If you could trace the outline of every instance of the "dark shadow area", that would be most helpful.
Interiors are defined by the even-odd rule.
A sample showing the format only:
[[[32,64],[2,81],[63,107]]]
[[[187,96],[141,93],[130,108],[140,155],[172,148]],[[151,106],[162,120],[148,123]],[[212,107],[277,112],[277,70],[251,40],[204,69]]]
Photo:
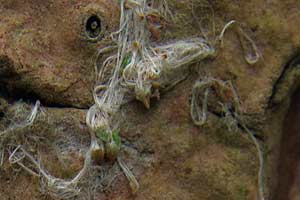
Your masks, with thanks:
[[[269,99],[268,103],[268,107],[271,108],[279,104],[281,102],[276,102],[276,99],[274,99],[276,95],[280,90],[280,89],[285,82],[287,82],[287,77],[290,77],[291,72],[300,65],[300,48],[297,48],[296,50],[288,61],[283,68],[283,69],[279,77],[275,83],[273,87],[272,93]],[[290,82],[290,84],[288,88],[292,89],[296,89],[296,88],[292,86],[296,86],[298,85],[293,82]]]
[[[72,107],[65,105],[64,105],[57,103],[49,102],[45,99],[44,99],[39,95],[33,91],[26,88],[18,87],[11,87],[7,88],[6,85],[7,85],[4,81],[3,83],[0,79],[0,98],[6,99],[8,103],[12,104],[18,101],[22,101],[31,104],[35,104],[36,101],[39,100],[41,101],[42,106],[45,106],[53,108],[75,108],[77,107]],[[0,116],[1,118],[1,114],[0,112]],[[1,80],[1,76],[0,78]]]
[[[291,102],[288,113],[285,119],[283,127],[283,131],[281,141],[280,153],[280,157],[278,167],[278,184],[274,194],[272,200],[300,200],[300,89],[299,87],[292,97]]]
[[[0,56],[0,98],[4,99],[9,103],[13,103],[17,101],[23,101],[30,104],[34,104],[37,100],[40,100],[43,106],[45,106],[55,108],[71,108],[86,109],[89,107],[79,107],[57,103],[41,97],[39,94],[34,91],[29,87],[28,86],[21,83],[21,77],[13,70],[14,68],[13,66],[14,64],[9,58],[4,56]],[[2,115],[3,115],[0,110],[0,119]],[[1,101],[0,103],[0,108],[1,106]]]

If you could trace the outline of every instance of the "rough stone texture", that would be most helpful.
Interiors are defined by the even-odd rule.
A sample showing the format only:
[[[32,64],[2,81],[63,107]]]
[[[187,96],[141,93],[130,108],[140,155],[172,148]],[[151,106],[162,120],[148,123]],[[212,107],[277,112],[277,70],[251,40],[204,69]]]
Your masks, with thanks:
[[[199,77],[194,73],[189,78],[161,97],[160,102],[152,102],[151,109],[146,111],[140,103],[133,102],[123,108],[120,116],[124,118],[121,130],[124,146],[124,158],[132,167],[142,187],[135,197],[131,196],[125,178],[120,175],[108,193],[98,194],[97,199],[172,199],[188,200],[255,199],[257,190],[256,180],[257,164],[256,152],[252,143],[238,133],[229,133],[219,117],[211,116],[207,125],[202,128],[194,127],[189,115],[189,102],[192,86]],[[98,48],[106,45],[109,41],[104,39],[94,44],[83,37],[84,20],[92,14],[99,11],[106,28],[104,37],[117,28],[119,13],[118,5],[111,0],[85,1],[42,1],[36,0],[10,1],[0,0],[0,80],[4,85],[2,90],[7,91],[9,96],[22,97],[22,94],[15,95],[16,91],[32,94],[41,99],[46,105],[53,104],[74,107],[86,107],[92,103],[91,92],[94,77],[93,56]],[[233,19],[241,23],[243,29],[255,42],[262,56],[261,60],[253,66],[248,65],[243,58],[242,48],[236,34],[230,29],[226,32],[224,49],[219,49],[216,59],[203,61],[196,71],[196,66],[192,66],[193,72],[198,71],[201,76],[211,76],[225,80],[232,80],[239,94],[243,112],[248,118],[248,125],[258,133],[265,143],[265,150],[268,161],[266,166],[268,192],[272,199],[277,195],[276,184],[282,180],[285,185],[293,184],[278,175],[277,167],[280,151],[281,135],[292,131],[296,121],[290,130],[285,115],[289,107],[289,98],[283,98],[274,105],[269,104],[280,86],[278,80],[289,61],[296,52],[300,42],[300,36],[298,29],[300,22],[300,4],[295,0],[287,0],[259,1],[261,0],[239,1],[220,0],[210,1],[214,9],[217,34],[221,31],[224,24]],[[194,0],[196,11],[193,17],[191,10],[191,0],[167,0],[174,15],[174,23],[170,23],[163,36],[164,40],[174,40],[180,38],[189,38],[199,35],[198,19],[203,14],[199,7],[204,1]],[[42,130],[46,136],[54,130],[58,130],[59,134],[73,134],[88,138],[88,133],[84,124],[84,110],[69,108],[48,108],[50,123],[37,122],[32,131],[37,134]],[[25,172],[15,173],[9,165],[0,171],[0,183],[1,199],[48,199],[39,194],[37,180],[27,176]],[[81,155],[76,155],[69,173],[63,166],[49,162],[44,164],[58,176],[69,177],[78,169],[78,161]],[[298,194],[293,188],[289,197],[288,187],[278,194],[278,199],[297,199]],[[4,116],[0,127],[5,127],[5,120],[12,116],[8,110],[9,105],[4,103],[2,109]],[[290,171],[297,170],[297,158],[287,159],[287,163],[296,163]],[[290,156],[285,146],[289,146],[288,138],[281,156]],[[44,155],[53,156],[50,151]],[[290,118],[298,118],[289,113]],[[288,92],[291,84],[284,90]],[[280,171],[286,169],[281,166]]]
[[[81,107],[87,107],[92,101],[91,91],[94,83],[94,65],[93,56],[96,52],[96,50],[107,43],[106,39],[98,43],[89,42],[85,37],[85,20],[93,14],[97,14],[102,17],[103,25],[103,38],[108,37],[112,30],[115,30],[118,23],[119,15],[117,4],[107,1],[86,1],[82,2],[74,1],[18,1],[6,1],[4,0],[0,2],[1,15],[0,46],[1,69],[5,80],[6,78],[3,68],[14,75],[5,81],[9,84],[9,89],[20,88],[29,92],[33,92],[46,102]],[[4,66],[7,62],[11,66]]]

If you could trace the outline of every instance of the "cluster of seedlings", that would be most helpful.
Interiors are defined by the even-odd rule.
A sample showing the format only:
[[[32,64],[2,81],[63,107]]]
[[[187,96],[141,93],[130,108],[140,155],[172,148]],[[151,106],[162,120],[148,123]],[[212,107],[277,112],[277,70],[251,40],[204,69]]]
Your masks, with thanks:
[[[223,116],[225,120],[224,121],[227,126],[229,131],[233,131],[236,132],[240,129],[246,132],[255,145],[256,149],[258,153],[259,163],[258,181],[259,193],[259,199],[264,200],[264,190],[263,175],[264,165],[263,152],[261,146],[255,137],[255,133],[248,128],[244,120],[243,121],[242,113],[240,109],[240,103],[238,95],[231,81],[223,81],[218,79],[210,78],[204,78],[196,82],[193,88],[192,92],[191,109],[190,113],[192,118],[195,125],[199,126],[203,126],[206,122],[208,118],[209,113],[208,108],[208,101],[210,95],[214,95],[217,100],[217,105],[213,105],[220,107],[221,116]]]
[[[81,183],[85,181],[94,163],[101,163],[105,160],[118,163],[128,180],[133,193],[138,191],[139,185],[133,174],[119,155],[121,148],[121,140],[118,127],[118,113],[122,105],[133,99],[141,101],[146,107],[150,109],[150,99],[154,97],[160,99],[160,92],[174,86],[188,75],[191,64],[197,63],[206,58],[215,56],[218,48],[223,45],[223,38],[226,31],[229,27],[235,28],[240,37],[246,60],[249,64],[257,63],[259,56],[255,44],[243,31],[236,21],[230,21],[224,28],[219,36],[212,42],[205,37],[199,37],[162,44],[154,41],[160,38],[161,30],[166,27],[167,18],[172,15],[165,0],[154,1],[150,0],[120,0],[120,6],[121,12],[119,30],[110,35],[115,44],[99,50],[97,54],[97,58],[110,52],[115,52],[106,58],[100,67],[96,61],[95,68],[97,80],[93,93],[95,104],[91,106],[86,115],[86,121],[90,134],[91,141],[90,146],[86,153],[83,167],[75,177],[69,180],[54,177],[45,170],[39,161],[27,152],[22,146],[18,146],[10,153],[9,160],[12,164],[17,164],[33,175],[41,178],[43,187],[47,193],[56,198],[65,199],[71,199],[77,197],[81,192]],[[240,102],[236,91],[231,82],[226,82],[212,78],[205,78],[196,82],[192,91],[191,117],[196,125],[201,126],[206,123],[209,110],[208,102],[212,89],[218,98],[218,103],[228,122],[230,128],[239,127],[248,133],[255,144],[259,153],[260,166],[259,177],[260,198],[263,199],[263,185],[262,181],[263,159],[261,148],[254,135],[247,127],[240,116]],[[3,164],[3,150],[6,144],[6,138],[12,136],[16,130],[32,125],[37,115],[40,103],[37,102],[26,122],[11,127],[0,133],[1,151],[0,157]],[[30,169],[21,161],[25,158],[30,161],[34,169]]]

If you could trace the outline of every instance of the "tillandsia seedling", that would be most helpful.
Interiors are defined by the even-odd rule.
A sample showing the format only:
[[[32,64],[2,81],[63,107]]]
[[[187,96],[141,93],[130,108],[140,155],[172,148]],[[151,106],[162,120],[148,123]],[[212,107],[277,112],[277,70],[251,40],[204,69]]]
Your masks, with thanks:
[[[0,165],[1,167],[4,162],[4,159],[5,149],[9,148],[8,147],[9,141],[14,138],[16,138],[18,133],[28,127],[32,126],[37,117],[39,112],[41,108],[41,104],[39,100],[37,100],[35,104],[27,118],[22,122],[20,123],[15,123],[3,131],[0,132]]]
[[[200,126],[204,125],[207,119],[208,109],[208,99],[209,95],[213,90],[216,95],[217,100],[218,98],[218,103],[223,111],[227,111],[232,110],[235,112],[235,115],[239,114],[239,105],[240,103],[239,98],[231,82],[229,81],[226,82],[218,79],[212,78],[205,78],[201,80],[196,82],[194,86],[192,91],[191,110],[191,116],[195,124]],[[205,96],[201,99],[201,95]]]
[[[168,15],[166,1],[132,0],[120,0],[121,9],[120,28],[117,32],[112,34],[112,37],[118,47],[117,53],[107,58],[103,65],[98,77],[104,77],[104,72],[112,69],[111,77],[106,83],[99,79],[100,84],[95,87],[94,96],[96,108],[94,125],[91,125],[96,128],[100,124],[106,124],[105,132],[101,133],[99,138],[102,137],[105,144],[105,154],[110,155],[115,152],[119,152],[119,146],[113,138],[113,130],[115,130],[113,123],[115,114],[119,111],[121,105],[134,98],[140,101],[148,108],[150,108],[150,98],[155,97],[160,98],[160,92],[174,86],[187,77],[191,64],[197,63],[209,57],[215,56],[219,44],[222,44],[225,32],[236,21],[226,24],[219,37],[216,38],[216,42],[209,42],[205,38],[199,37],[162,44],[155,44],[152,39],[156,40],[160,38],[160,29],[166,27],[168,20],[165,20]],[[205,90],[205,97],[203,101],[203,110],[199,109],[198,105],[198,101],[195,95],[192,101],[192,116],[194,121],[201,125],[205,123],[207,116],[208,105],[207,104],[210,88],[214,88],[217,92],[220,99],[224,107],[238,111],[238,97],[233,91],[230,84],[217,80],[213,80],[204,84],[199,82],[192,92],[199,93],[203,86]],[[254,53],[254,59],[251,60],[248,54],[244,57],[249,64],[257,62],[259,55],[256,47],[253,41],[238,27],[239,32],[242,38],[249,43]],[[130,169],[121,166],[124,173]],[[152,27],[158,22],[162,27]]]
[[[102,147],[104,143],[104,149],[105,154],[101,154],[99,159],[103,159],[102,155],[103,156],[105,156],[105,158],[112,162],[115,161],[118,156],[119,152],[121,148],[121,139],[119,133],[119,131],[115,130],[111,132],[111,133],[101,129],[97,131],[97,133],[98,143],[102,144]]]
[[[48,173],[42,166],[39,160],[35,159],[30,153],[26,151],[23,145],[19,145],[14,148],[15,144],[12,145],[12,147],[6,146],[5,148],[9,149],[13,148],[13,150],[9,152],[9,156],[8,160],[11,165],[18,165],[26,171],[33,176],[37,177],[41,180],[41,184],[45,192],[56,199],[70,199],[76,197],[80,193],[80,189],[78,185],[81,180],[86,173],[89,167],[91,159],[91,151],[90,151],[93,147],[92,143],[89,151],[87,152],[83,168],[80,171],[73,179],[69,180],[64,180],[53,176]],[[40,103],[38,100],[35,105],[27,119],[22,123],[12,126],[0,134],[0,139],[3,145],[9,145],[11,144],[6,142],[12,138],[16,136],[10,133],[17,133],[27,127],[31,126],[35,121],[39,112],[40,108]]]
[[[52,176],[42,166],[39,160],[30,155],[21,145],[15,148],[8,158],[12,164],[17,164],[33,175],[39,177],[46,192],[56,199],[71,199],[77,197],[82,191],[81,185],[95,163],[100,165],[107,160],[118,163],[128,180],[133,193],[138,191],[139,185],[135,177],[120,155],[121,147],[121,140],[117,125],[118,121],[118,114],[122,105],[135,98],[144,103],[145,107],[150,108],[150,98],[155,97],[159,98],[160,92],[168,89],[177,84],[188,76],[190,66],[216,54],[217,44],[209,41],[204,37],[199,37],[171,42],[157,43],[161,38],[162,30],[166,28],[169,22],[168,17],[172,15],[165,0],[119,0],[121,13],[120,18],[119,30],[110,35],[115,44],[101,49],[97,53],[95,68],[96,77],[97,81],[93,91],[95,105],[91,106],[86,115],[86,123],[89,129],[90,137],[90,145],[86,153],[83,167],[71,180],[66,180]],[[262,169],[263,158],[258,143],[252,133],[239,118],[239,103],[237,94],[230,83],[214,79],[206,79],[195,84],[193,91],[191,114],[195,123],[200,126],[206,123],[209,110],[208,102],[211,89],[215,90],[219,98],[219,103],[228,119],[235,119],[250,135],[256,145],[259,152]],[[244,57],[249,64],[257,62],[259,55],[253,41],[238,26],[238,30],[242,39],[243,50],[247,52],[249,45],[251,52]],[[102,24],[99,18],[93,16],[88,21],[87,29],[90,37],[97,39],[102,36],[101,32]],[[36,117],[39,101],[25,123],[0,133],[0,142],[3,142],[1,137],[5,137],[13,130],[31,125]],[[217,40],[221,45],[226,29],[237,22],[231,20],[224,28]],[[101,68],[97,65],[98,57],[109,52],[115,52],[104,60]],[[3,163],[3,147],[0,146],[0,164]],[[262,199],[263,195],[262,178],[259,182]],[[33,167],[29,168],[24,163],[30,161]],[[204,92],[204,97],[201,102],[200,96]],[[262,170],[260,170],[260,177],[262,176]]]
[[[110,134],[105,130],[101,129],[97,129],[96,131],[96,135],[101,141],[106,143],[107,142],[108,142],[110,138]]]
[[[221,111],[225,119],[226,124],[229,130],[232,130],[233,126],[236,130],[240,126],[242,131],[245,131],[253,142],[256,148],[258,156],[259,162],[258,182],[259,192],[259,199],[264,200],[264,185],[263,181],[264,161],[263,154],[261,146],[257,140],[254,133],[249,129],[242,118],[242,114],[240,110],[240,103],[238,95],[231,81],[223,81],[218,79],[212,78],[206,78],[196,82],[193,89],[192,94],[191,112],[191,116],[195,124],[199,126],[203,126],[207,120],[209,111],[208,106],[208,99],[210,91],[214,90],[218,100],[217,104],[221,106]]]
[[[257,63],[261,57],[256,45],[254,41],[245,33],[241,27],[241,26],[236,20],[232,20],[228,22],[224,27],[217,39],[217,44],[219,40],[219,43],[221,48],[225,47],[224,46],[224,37],[225,33],[229,27],[233,27],[234,29],[237,33],[239,37],[239,39],[241,43],[244,54],[244,58],[248,64],[253,65]]]
[[[122,169],[126,177],[129,181],[129,183],[132,193],[135,194],[139,189],[139,184],[135,177],[132,173],[130,169],[128,167],[120,157],[118,157],[118,163]]]
[[[128,55],[127,53],[123,59],[121,66],[122,70],[123,69],[128,65],[131,63],[132,58],[132,54],[130,53],[128,53]]]
[[[97,164],[101,164],[101,161],[102,163],[105,157],[105,150],[103,142],[100,140],[94,140],[92,146],[93,144],[92,150],[93,148],[92,155],[92,160],[94,160]]]
[[[110,138],[108,142],[105,143],[105,151],[106,155],[105,155],[108,160],[113,162],[116,161],[117,158],[121,147],[121,139],[118,131],[113,131]]]

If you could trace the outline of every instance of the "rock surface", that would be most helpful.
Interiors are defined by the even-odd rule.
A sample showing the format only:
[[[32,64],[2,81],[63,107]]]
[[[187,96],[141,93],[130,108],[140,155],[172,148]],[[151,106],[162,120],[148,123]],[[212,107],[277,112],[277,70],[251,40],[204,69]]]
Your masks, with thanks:
[[[0,55],[1,64],[2,80],[7,84],[10,90],[21,89],[29,93],[34,93],[40,98],[49,103],[55,103],[69,106],[82,107],[86,107],[93,102],[91,94],[94,82],[94,64],[93,57],[98,49],[107,43],[106,37],[118,26],[119,14],[117,4],[110,1],[86,1],[82,2],[70,1],[8,1],[2,0],[1,5]],[[85,22],[91,16],[96,14],[102,18],[102,41],[97,43],[91,42],[85,36]],[[10,74],[9,78],[6,74]]]
[[[127,181],[123,175],[118,175],[108,192],[97,194],[96,199],[146,199],[187,200],[256,199],[258,165],[255,147],[242,131],[234,133],[228,131],[221,118],[211,115],[206,125],[202,129],[194,126],[189,114],[191,90],[195,80],[205,76],[210,76],[224,80],[231,80],[239,94],[242,112],[247,118],[247,125],[253,129],[264,144],[267,161],[266,168],[266,186],[268,195],[272,200],[276,196],[280,199],[296,199],[300,196],[289,181],[281,177],[285,167],[280,165],[278,176],[277,165],[280,161],[280,146],[282,134],[286,135],[297,128],[294,121],[290,128],[284,117],[290,108],[289,103],[297,77],[286,71],[292,58],[299,57],[300,35],[297,28],[300,23],[300,4],[295,0],[286,0],[262,1],[258,0],[242,1],[219,0],[221,1],[209,1],[214,11],[217,35],[227,22],[234,19],[239,22],[247,35],[254,40],[261,55],[259,62],[254,65],[247,64],[243,56],[243,50],[238,37],[231,28],[225,33],[224,46],[214,59],[201,62],[199,66],[191,66],[193,72],[187,79],[162,96],[160,101],[152,103],[150,110],[146,110],[139,102],[132,102],[122,108],[120,115],[124,119],[121,127],[122,141],[124,146],[122,155],[140,182],[140,190],[135,196],[131,196]],[[88,148],[88,132],[83,120],[86,110],[74,108],[86,108],[92,104],[92,90],[94,82],[94,55],[98,49],[110,43],[109,34],[118,28],[119,10],[117,2],[109,0],[92,0],[81,2],[76,1],[0,0],[0,80],[5,100],[1,101],[1,126],[4,130],[15,113],[11,101],[17,98],[41,99],[47,111],[48,120],[37,121],[30,131],[34,134],[49,138],[39,146],[42,151],[46,167],[57,176],[70,178],[79,170],[82,162],[82,156],[79,149],[74,149],[74,155],[67,154],[64,158],[58,158],[52,144],[56,144],[57,139],[66,136],[66,144],[71,146],[70,137],[81,141],[82,149]],[[190,38],[200,35],[199,21],[208,11],[203,9],[205,0],[167,0],[175,17],[162,36],[164,41],[173,41],[180,38]],[[48,199],[39,193],[38,181],[23,171],[19,172],[7,164],[0,171],[0,183],[1,199]],[[100,15],[103,26],[103,39],[96,42],[89,41],[85,35],[85,22],[91,15]],[[289,139],[284,139],[282,157],[288,157]],[[295,165],[290,171],[297,171],[297,158],[293,158],[284,161]],[[277,192],[277,182],[285,185],[281,192]],[[290,79],[290,75],[294,77],[290,84],[279,80]],[[299,117],[289,114],[287,119]],[[193,6],[196,12],[191,12]],[[55,105],[63,108],[53,108]]]

